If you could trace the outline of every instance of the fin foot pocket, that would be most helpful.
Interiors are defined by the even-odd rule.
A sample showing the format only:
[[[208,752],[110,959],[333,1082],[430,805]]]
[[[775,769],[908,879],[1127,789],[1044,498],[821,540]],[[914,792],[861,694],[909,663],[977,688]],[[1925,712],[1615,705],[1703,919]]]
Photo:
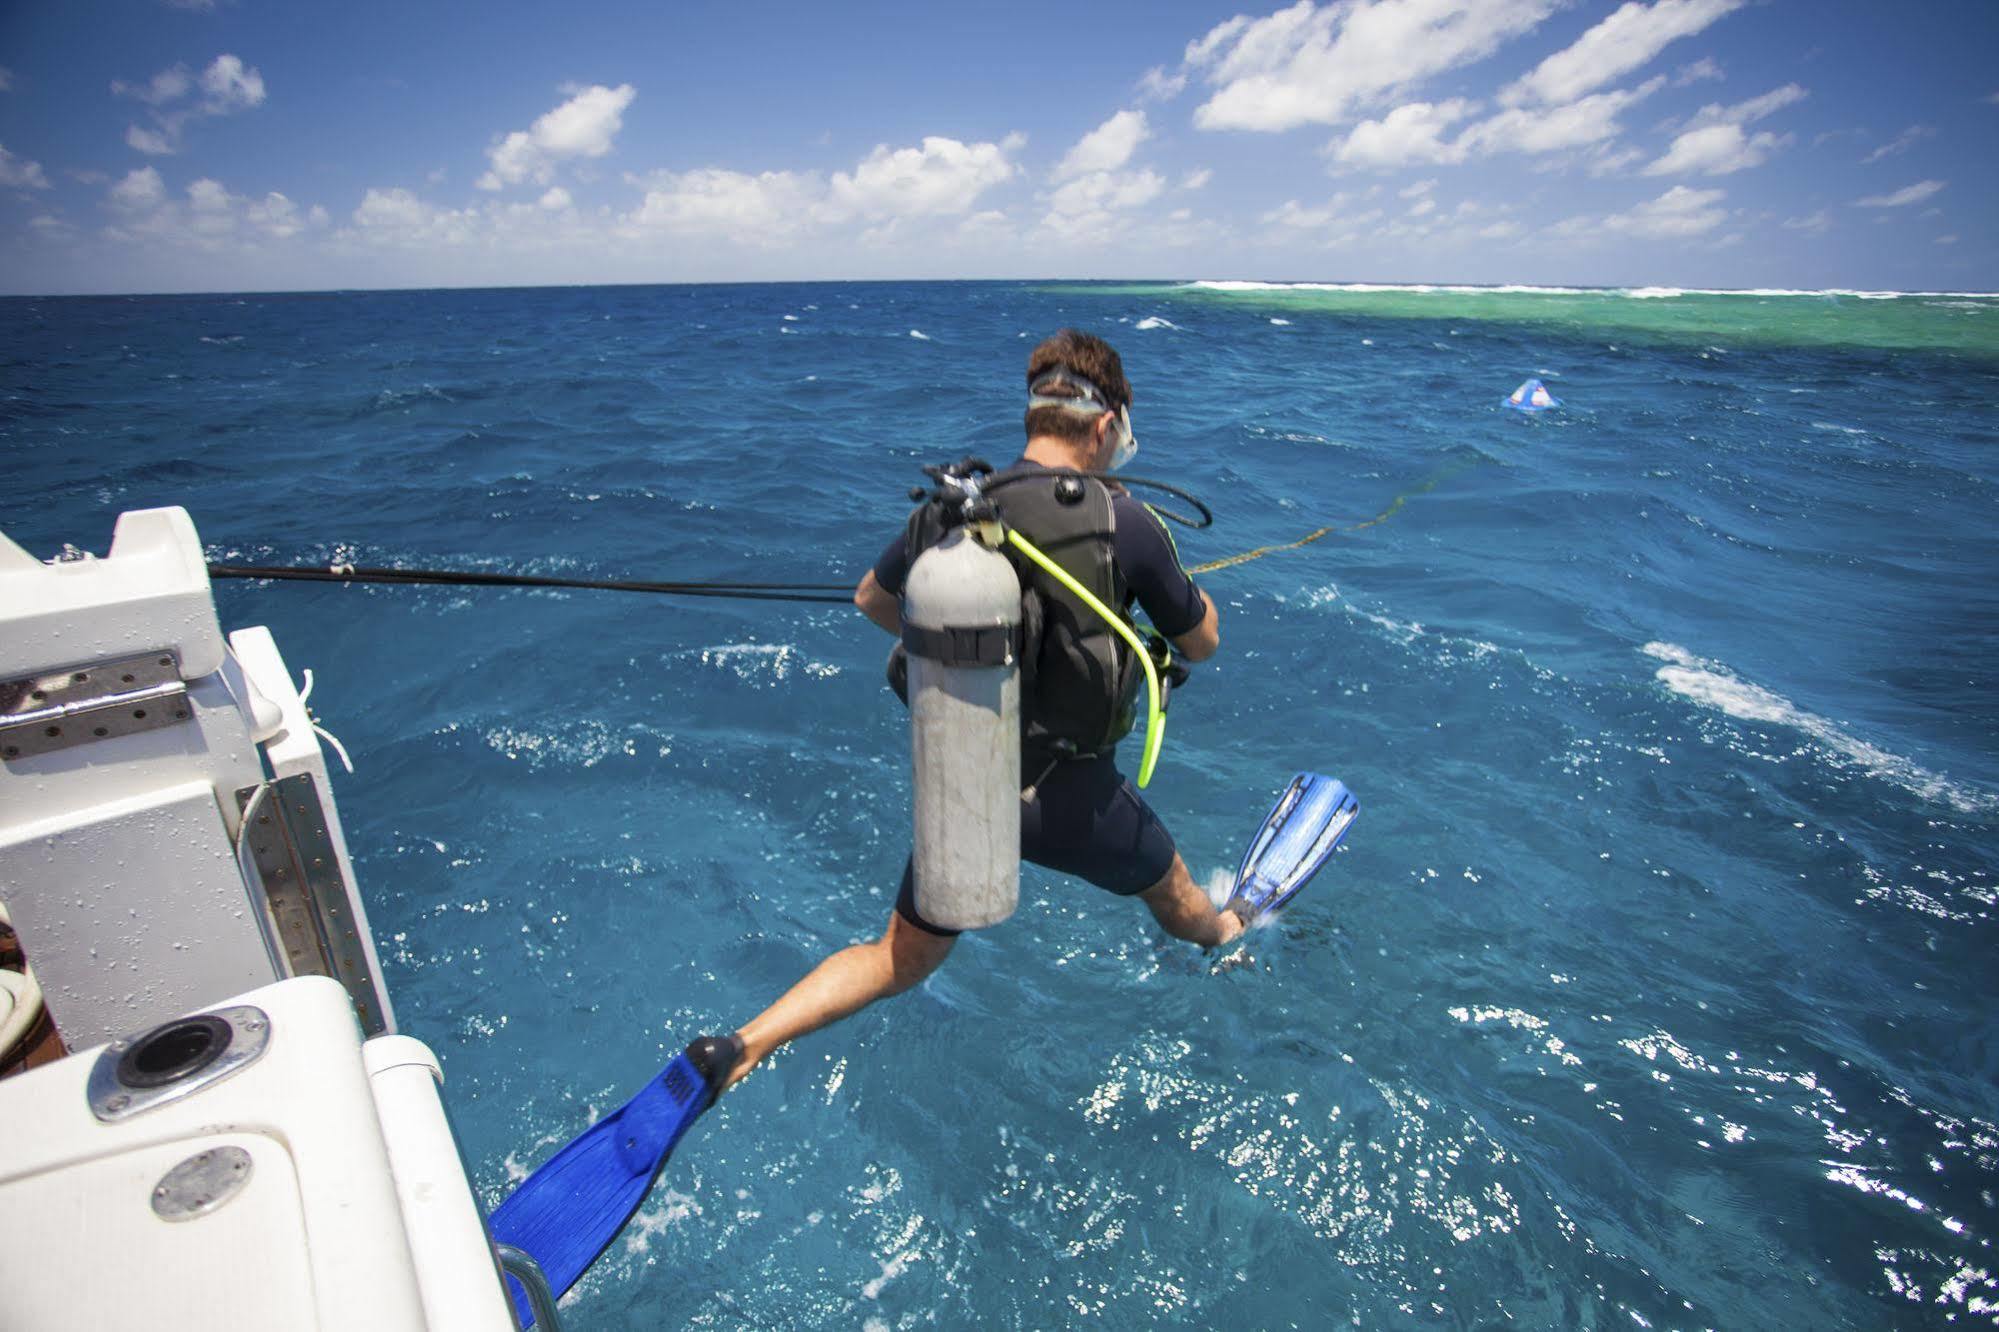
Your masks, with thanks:
[[[734,1033],[724,1036],[703,1036],[690,1043],[685,1052],[686,1058],[699,1073],[706,1084],[706,1105],[712,1105],[744,1054],[744,1045],[740,1036]]]

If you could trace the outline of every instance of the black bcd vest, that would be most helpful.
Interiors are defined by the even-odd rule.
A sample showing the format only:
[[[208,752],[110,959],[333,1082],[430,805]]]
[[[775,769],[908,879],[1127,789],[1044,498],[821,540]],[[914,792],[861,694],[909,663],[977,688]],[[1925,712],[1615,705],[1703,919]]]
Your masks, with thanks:
[[[1024,750],[1030,761],[1104,753],[1133,728],[1141,668],[1127,644],[1099,615],[1032,561],[1008,546],[1002,551],[1013,565],[1022,585],[1022,630],[1021,679]],[[1004,469],[986,484],[1023,474],[1028,476],[990,493],[1004,521],[1128,623],[1131,594],[1114,560],[1112,493],[1100,482],[1025,465]],[[943,506],[933,502],[917,507],[907,523],[905,543],[910,563],[958,524]],[[906,660],[899,644],[889,663],[890,684],[906,703]]]

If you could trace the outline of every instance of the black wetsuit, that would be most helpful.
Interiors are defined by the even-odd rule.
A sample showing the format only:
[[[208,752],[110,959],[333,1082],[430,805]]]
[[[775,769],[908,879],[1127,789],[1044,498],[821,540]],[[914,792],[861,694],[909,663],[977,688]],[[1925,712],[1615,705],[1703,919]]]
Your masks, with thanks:
[[[1170,869],[1176,850],[1172,836],[1116,765],[1113,751],[1054,764],[1044,775],[1024,771],[1022,780],[1036,784],[1036,799],[1022,802],[1021,855],[1030,862],[1076,876],[1117,895],[1136,895],[1160,881]],[[1198,627],[1206,615],[1203,597],[1181,565],[1172,542],[1158,518],[1129,494],[1113,493],[1113,557],[1119,574],[1154,628],[1171,640]],[[899,535],[884,551],[872,569],[878,585],[894,596],[902,595],[910,562],[905,536]],[[896,911],[915,926],[937,935],[956,934],[923,920],[915,908],[912,867],[906,863],[896,904]],[[1022,459],[1013,468],[1037,466]]]

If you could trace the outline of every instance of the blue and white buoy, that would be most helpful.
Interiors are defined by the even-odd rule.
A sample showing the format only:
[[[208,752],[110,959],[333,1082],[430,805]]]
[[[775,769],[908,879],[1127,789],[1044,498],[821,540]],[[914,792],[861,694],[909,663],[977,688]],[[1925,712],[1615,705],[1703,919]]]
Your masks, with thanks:
[[[1532,413],[1562,406],[1561,402],[1550,394],[1538,378],[1529,378],[1504,400],[1506,406],[1520,411]]]

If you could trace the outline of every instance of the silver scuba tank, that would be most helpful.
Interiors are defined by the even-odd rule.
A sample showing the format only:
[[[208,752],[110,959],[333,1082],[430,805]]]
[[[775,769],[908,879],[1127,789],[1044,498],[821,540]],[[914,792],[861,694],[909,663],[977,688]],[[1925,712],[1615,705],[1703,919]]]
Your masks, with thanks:
[[[982,539],[1000,540],[997,523],[961,525],[917,557],[905,583],[902,610],[912,741],[914,807],[913,884],[917,910],[926,921],[949,930],[976,929],[1001,922],[1013,913],[1018,901],[1020,814],[1020,583],[1011,563]]]

